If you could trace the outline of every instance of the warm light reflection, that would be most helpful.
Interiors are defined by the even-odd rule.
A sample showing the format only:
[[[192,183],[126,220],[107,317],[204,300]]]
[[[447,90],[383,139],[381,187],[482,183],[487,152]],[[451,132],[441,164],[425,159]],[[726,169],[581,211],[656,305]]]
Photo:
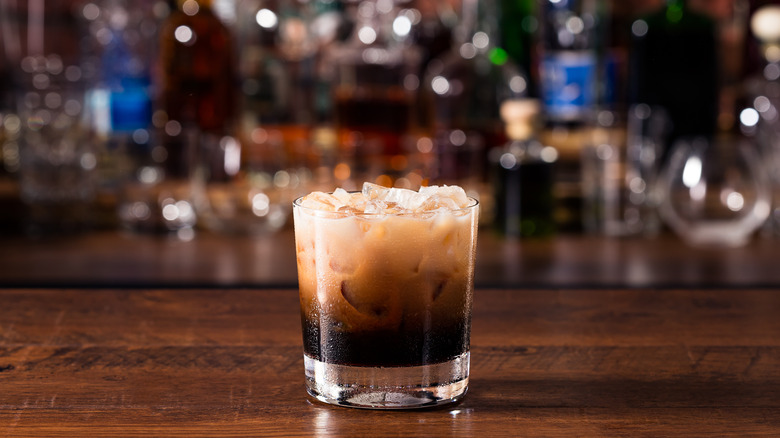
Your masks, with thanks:
[[[412,27],[412,23],[410,19],[406,16],[401,15],[395,18],[392,25],[393,31],[396,35],[400,37],[404,37],[408,36],[411,31]]]
[[[338,163],[334,168],[333,172],[335,179],[343,181],[348,180],[351,174],[351,170],[349,166],[345,163]]]
[[[176,40],[184,44],[192,42],[194,34],[191,28],[182,24],[181,26],[177,27],[174,33]]]
[[[193,0],[186,0],[182,5],[182,10],[185,14],[189,16],[193,16],[197,14],[199,11],[199,5],[197,1]]]
[[[407,168],[408,164],[408,158],[404,155],[394,155],[390,161],[390,166],[393,170],[397,171],[401,171]]]
[[[255,216],[262,217],[268,215],[270,208],[270,198],[264,193],[256,193],[251,199],[252,211]]]
[[[726,197],[726,204],[729,210],[736,212],[740,211],[744,206],[744,197],[740,193],[736,192],[730,192]]]
[[[514,168],[517,163],[517,159],[514,154],[508,152],[501,155],[499,159],[499,163],[502,168],[510,170]]]
[[[477,50],[473,43],[465,43],[460,46],[459,51],[460,55],[465,59],[472,59],[477,55]]]
[[[527,88],[527,83],[524,77],[519,75],[516,75],[511,78],[509,82],[510,89],[515,93],[520,94],[525,92]]]
[[[755,98],[753,102],[753,106],[760,112],[765,112],[769,110],[771,106],[771,102],[770,101],[767,97],[763,96],[759,96]]]
[[[391,177],[387,175],[383,174],[384,175],[379,175],[375,180],[374,182],[379,185],[387,187],[392,187],[393,185],[393,181]]]
[[[582,33],[585,27],[584,21],[580,17],[574,16],[566,20],[565,26],[567,30],[573,34],[578,34]]]
[[[194,239],[195,235],[195,231],[190,227],[185,227],[177,230],[176,234],[178,239],[179,239],[186,242],[191,241]]]
[[[160,172],[154,167],[148,166],[144,166],[139,169],[137,173],[137,177],[140,182],[144,184],[153,184],[158,182],[161,178]]]
[[[220,142],[220,146],[224,153],[224,169],[226,174],[230,176],[238,174],[241,166],[241,147],[239,142],[233,137],[225,136]]]
[[[81,158],[79,163],[81,167],[85,170],[91,170],[96,168],[97,163],[97,159],[95,155],[91,153],[85,153]]]
[[[764,69],[764,77],[768,80],[772,81],[776,80],[780,78],[780,66],[774,63],[767,65]],[[777,56],[780,58],[780,55]]]
[[[264,8],[258,11],[255,17],[257,24],[266,29],[272,29],[276,27],[278,23],[278,18],[276,14],[272,11]]]
[[[436,94],[443,95],[448,93],[450,89],[450,85],[448,80],[441,76],[437,76],[432,79],[431,84],[432,89]]]
[[[165,123],[165,133],[170,136],[178,136],[182,131],[182,127],[180,123],[175,120],[171,120]]]
[[[557,161],[559,154],[556,148],[551,146],[546,146],[541,149],[540,156],[542,160],[547,163],[552,163]]]
[[[476,48],[481,50],[487,48],[490,42],[489,36],[484,32],[476,32],[472,38],[472,43]]]
[[[426,154],[432,152],[433,148],[433,142],[430,138],[426,137],[420,137],[417,141],[416,147],[419,152]]]
[[[700,158],[696,157],[692,157],[687,160],[683,170],[682,180],[684,185],[689,188],[693,188],[701,181],[702,171],[702,162]]]
[[[377,38],[377,34],[375,30],[369,26],[365,26],[358,30],[357,36],[360,41],[365,44],[369,45],[375,42]]]
[[[82,9],[82,14],[85,19],[89,21],[92,21],[98,18],[100,13],[100,8],[93,3],[87,3]]]
[[[748,127],[752,127],[756,125],[759,121],[760,117],[758,111],[752,108],[747,108],[742,110],[740,114],[740,121],[744,126]]]
[[[464,131],[460,130],[454,130],[450,132],[449,139],[452,145],[457,146],[462,146],[466,143],[467,137]]]

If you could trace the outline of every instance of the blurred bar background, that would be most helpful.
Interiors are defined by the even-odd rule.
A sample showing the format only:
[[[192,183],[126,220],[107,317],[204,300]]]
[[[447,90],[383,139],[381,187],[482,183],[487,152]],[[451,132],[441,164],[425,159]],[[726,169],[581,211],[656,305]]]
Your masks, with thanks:
[[[672,232],[691,245],[741,246],[756,236],[771,240],[780,234],[780,114],[780,2],[751,0],[134,0],[0,0],[2,52],[0,63],[0,236],[35,238],[114,230],[192,240],[199,234],[267,236],[290,228],[291,200],[313,190],[360,189],[363,181],[414,189],[424,184],[459,184],[482,202],[482,225],[503,238],[547,238],[563,234],[643,237]]]

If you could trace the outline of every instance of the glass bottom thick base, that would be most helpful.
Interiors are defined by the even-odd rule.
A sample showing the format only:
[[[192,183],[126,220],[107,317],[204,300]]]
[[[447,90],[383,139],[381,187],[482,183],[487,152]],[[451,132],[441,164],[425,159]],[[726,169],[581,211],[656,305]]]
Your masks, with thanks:
[[[461,399],[467,391],[470,361],[470,353],[467,352],[447,362],[420,366],[400,367],[362,367],[331,364],[319,361],[304,354],[304,359],[307,390],[310,395],[323,402],[342,406],[372,409],[407,409],[426,408],[455,402]]]

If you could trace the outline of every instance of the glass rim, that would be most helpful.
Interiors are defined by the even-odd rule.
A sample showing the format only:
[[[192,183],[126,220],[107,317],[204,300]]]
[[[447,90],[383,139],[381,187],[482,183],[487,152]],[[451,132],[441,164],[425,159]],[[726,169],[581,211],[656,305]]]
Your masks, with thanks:
[[[338,218],[345,217],[372,218],[378,218],[391,216],[394,217],[418,217],[432,214],[445,213],[465,213],[475,209],[480,203],[477,198],[467,195],[469,202],[467,206],[454,209],[444,208],[435,210],[423,211],[407,211],[392,213],[358,213],[342,211],[332,211],[322,210],[310,207],[302,206],[302,199],[309,194],[295,198],[293,202],[293,207],[322,216]],[[348,193],[360,193],[360,191],[352,191]],[[325,192],[331,194],[334,192]]]

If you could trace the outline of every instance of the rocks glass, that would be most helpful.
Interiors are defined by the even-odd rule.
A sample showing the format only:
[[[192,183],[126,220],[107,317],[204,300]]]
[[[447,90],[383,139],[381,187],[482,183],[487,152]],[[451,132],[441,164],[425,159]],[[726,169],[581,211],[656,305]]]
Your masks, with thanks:
[[[305,373],[308,392],[319,400],[338,405],[368,408],[400,409],[432,406],[459,400],[467,391],[470,359],[470,325],[478,215],[478,203],[457,187],[423,188],[418,192],[402,189],[387,189],[367,183],[361,193],[349,193],[340,189],[332,194],[316,192],[293,202],[303,333]]]

